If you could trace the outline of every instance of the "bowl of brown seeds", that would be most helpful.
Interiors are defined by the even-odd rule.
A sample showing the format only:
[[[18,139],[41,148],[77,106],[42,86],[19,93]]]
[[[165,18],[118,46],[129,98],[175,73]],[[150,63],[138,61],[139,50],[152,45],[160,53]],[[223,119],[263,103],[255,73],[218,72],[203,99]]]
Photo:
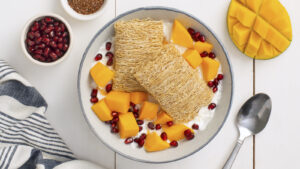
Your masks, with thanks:
[[[106,9],[109,0],[61,0],[61,4],[66,12],[72,17],[79,20],[91,20],[96,18],[102,15]]]

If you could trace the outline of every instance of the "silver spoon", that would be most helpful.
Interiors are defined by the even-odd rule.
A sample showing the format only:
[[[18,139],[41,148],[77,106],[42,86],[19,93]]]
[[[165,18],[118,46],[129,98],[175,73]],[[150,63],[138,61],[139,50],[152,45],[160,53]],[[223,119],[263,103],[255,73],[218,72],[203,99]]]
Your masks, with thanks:
[[[270,97],[266,94],[260,93],[261,94],[257,94],[249,99],[241,108],[238,113],[237,119],[236,123],[239,130],[239,138],[231,154],[223,167],[223,169],[230,169],[239,151],[239,150],[243,143],[244,139],[252,135],[254,135],[258,133],[264,129],[269,119],[270,114],[271,112],[271,108],[272,106]]]

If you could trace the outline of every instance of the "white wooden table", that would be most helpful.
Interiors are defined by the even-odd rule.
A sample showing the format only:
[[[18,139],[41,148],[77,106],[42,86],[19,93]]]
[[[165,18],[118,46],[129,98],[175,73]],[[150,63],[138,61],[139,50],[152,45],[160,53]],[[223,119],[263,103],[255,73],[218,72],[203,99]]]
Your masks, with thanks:
[[[300,137],[299,133],[300,123],[300,113],[298,107],[298,97],[300,93],[300,79],[298,70],[300,59],[296,46],[300,46],[300,10],[300,1],[296,0],[282,1],[283,5],[287,8],[291,18],[293,29],[293,42],[286,52],[277,58],[265,61],[255,61],[241,54],[233,44],[228,35],[226,25],[226,17],[229,0],[126,0],[109,0],[109,8],[103,16],[93,21],[83,22],[73,19],[64,12],[58,0],[8,0],[2,2],[0,6],[0,58],[4,59],[28,79],[42,94],[48,102],[49,106],[47,116],[53,126],[74,152],[78,158],[92,161],[107,168],[128,169],[136,168],[151,169],[155,168],[164,169],[179,169],[183,168],[194,169],[218,169],[222,167],[232,148],[237,137],[237,131],[234,124],[236,114],[242,103],[255,93],[262,92],[268,93],[271,97],[273,102],[273,108],[269,123],[263,132],[255,137],[246,140],[234,164],[233,169],[267,169],[300,168],[300,162],[298,152],[300,148]],[[81,112],[78,99],[76,82],[79,65],[84,50],[92,37],[103,25],[116,16],[128,10],[145,6],[165,6],[177,8],[183,10],[196,16],[209,26],[214,31],[225,46],[229,54],[234,75],[234,99],[229,117],[222,129],[215,139],[199,152],[189,157],[179,161],[165,164],[146,164],[133,161],[116,154],[105,146],[97,139],[89,128]],[[20,47],[20,35],[25,22],[34,15],[42,12],[54,12],[66,18],[73,29],[75,41],[70,57],[62,63],[53,67],[42,67],[35,65],[25,58]]]

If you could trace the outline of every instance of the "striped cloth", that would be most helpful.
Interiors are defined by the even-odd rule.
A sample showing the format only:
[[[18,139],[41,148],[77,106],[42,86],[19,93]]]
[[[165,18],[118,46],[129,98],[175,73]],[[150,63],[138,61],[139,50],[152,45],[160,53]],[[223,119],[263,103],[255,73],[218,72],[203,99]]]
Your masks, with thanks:
[[[68,148],[56,132],[50,125],[44,115],[47,108],[47,103],[35,88],[34,88],[11,67],[1,60],[0,61],[0,169],[14,169],[18,168],[23,169],[51,169],[65,161],[68,161],[74,159],[74,155]]]

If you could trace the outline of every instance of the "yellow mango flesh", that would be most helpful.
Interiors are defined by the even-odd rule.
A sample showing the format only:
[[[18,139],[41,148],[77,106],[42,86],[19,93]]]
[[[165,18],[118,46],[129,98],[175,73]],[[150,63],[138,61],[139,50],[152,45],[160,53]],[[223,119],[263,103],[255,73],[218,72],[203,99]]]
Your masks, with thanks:
[[[269,59],[273,58],[277,56],[286,50],[290,44],[292,39],[292,31],[291,22],[288,14],[286,10],[278,0],[232,0],[228,11],[227,20],[228,31],[234,43],[242,52],[251,57],[257,59]],[[267,46],[271,44],[271,47]],[[260,42],[264,41],[264,43]],[[268,45],[264,44],[267,43]]]
[[[218,72],[218,71],[220,64],[217,60],[209,58],[210,57],[205,57],[204,59],[203,57],[202,67],[202,71],[204,80],[207,81],[207,82],[212,80],[217,76]]]
[[[196,43],[195,41],[194,48],[194,49],[198,51],[199,53],[200,54],[204,52],[205,51],[209,53],[212,51],[213,47],[213,45],[207,42],[205,42],[197,41]]]
[[[140,104],[147,100],[148,97],[147,93],[143,92],[131,92],[130,95],[130,101],[135,104]]]
[[[145,101],[143,105],[142,106],[139,116],[139,119],[144,120],[144,119],[151,120],[155,119],[156,118],[159,107],[157,104],[146,101]]]
[[[112,114],[111,116],[111,111],[108,107],[104,100],[102,98],[102,100],[98,102],[91,107],[95,114],[97,115],[100,120],[104,121],[108,121],[113,119]]]
[[[202,63],[202,59],[200,55],[197,50],[193,49],[187,49],[183,54],[183,56],[185,59],[190,65],[192,67],[195,69],[196,68]]]
[[[177,20],[174,20],[172,31],[171,38],[172,42],[178,45],[183,46],[187,48],[193,48],[193,40],[186,28]]]
[[[152,152],[164,150],[170,147],[169,143],[165,141],[163,141],[159,135],[158,136],[156,132],[152,132],[152,133],[147,134],[147,137],[146,138],[144,147],[147,152]]]
[[[108,106],[109,107],[111,111],[116,111],[122,113],[127,113],[130,105],[130,94],[125,92],[114,91],[110,91],[105,98],[105,101]]]
[[[165,125],[163,127],[163,131],[166,132],[167,136],[170,141],[176,140],[177,141],[185,138],[184,133],[185,130],[190,129],[194,134],[194,131],[190,128],[186,126],[183,124],[175,124],[170,127],[169,127]]]
[[[98,62],[96,65],[91,68],[90,73],[91,76],[95,82],[99,87],[104,87],[106,86],[108,82],[112,80],[114,76],[114,72],[104,65],[102,63]]]
[[[157,118],[155,122],[155,124],[159,124],[163,125],[167,123],[169,121],[173,121],[173,118],[166,113],[167,112],[161,111],[157,116]]]
[[[134,113],[129,112],[125,114],[120,114],[119,116],[119,120],[118,124],[119,130],[120,138],[124,138],[133,137],[137,135],[139,131],[139,127],[133,114]]]

